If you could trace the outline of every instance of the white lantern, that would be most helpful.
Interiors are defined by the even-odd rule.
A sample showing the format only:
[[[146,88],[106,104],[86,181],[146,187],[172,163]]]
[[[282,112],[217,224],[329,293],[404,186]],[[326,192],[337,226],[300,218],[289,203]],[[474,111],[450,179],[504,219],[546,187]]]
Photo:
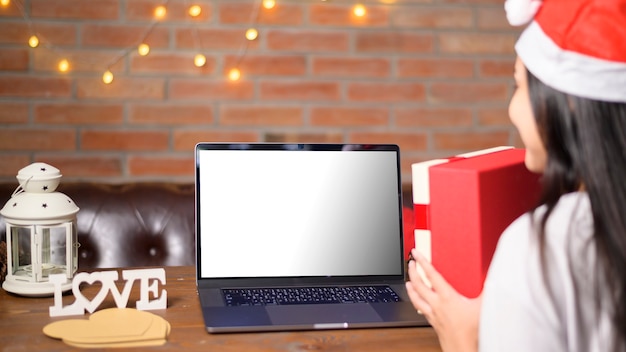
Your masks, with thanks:
[[[0,212],[6,221],[7,262],[7,275],[2,287],[9,292],[26,296],[51,296],[54,292],[54,286],[48,279],[50,274],[66,274],[67,280],[61,290],[66,291],[72,288],[72,278],[77,269],[78,247],[76,225],[76,215],[79,209],[69,197],[56,191],[62,176],[59,170],[47,164],[38,162],[21,169],[16,176],[20,184]]]

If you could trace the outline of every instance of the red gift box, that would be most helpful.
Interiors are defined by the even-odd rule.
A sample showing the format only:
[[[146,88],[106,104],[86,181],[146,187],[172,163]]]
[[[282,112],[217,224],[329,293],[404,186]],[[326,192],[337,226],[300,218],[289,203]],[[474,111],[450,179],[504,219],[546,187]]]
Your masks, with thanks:
[[[511,222],[534,206],[538,200],[540,190],[539,175],[529,172],[524,164],[525,150],[508,147],[498,147],[460,155],[446,159],[436,159],[412,165],[413,189],[415,247],[429,259],[434,266],[455,289],[467,297],[475,297],[480,294],[488,268],[500,235]]]

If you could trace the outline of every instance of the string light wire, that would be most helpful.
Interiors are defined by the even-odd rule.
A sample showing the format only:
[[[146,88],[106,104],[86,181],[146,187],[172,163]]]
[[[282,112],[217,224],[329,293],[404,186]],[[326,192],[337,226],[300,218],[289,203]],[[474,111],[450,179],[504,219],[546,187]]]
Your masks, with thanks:
[[[162,22],[167,11],[170,0],[164,0],[155,10],[155,16],[141,36],[137,44],[120,50],[107,64],[102,77],[103,83],[108,84],[113,81],[112,68],[133,51],[138,49],[142,56],[148,55],[150,49],[146,41],[157,25]],[[241,78],[240,66],[249,48],[250,42],[258,38],[259,32],[255,27],[259,20],[261,9],[272,10],[278,5],[276,0],[258,0],[257,6],[253,3],[253,8],[249,21],[251,25],[247,30],[237,53],[235,63],[230,69],[226,76],[231,80],[235,81]],[[33,23],[25,10],[23,0],[14,0],[12,3],[18,8],[27,24],[30,33],[29,46],[33,48],[43,47],[54,52],[61,57],[58,68],[63,73],[70,69],[71,63],[62,55],[60,50],[34,29]],[[198,23],[196,21],[192,26],[192,38],[194,47],[199,51],[194,55],[193,64],[199,67],[204,66],[206,58],[201,52],[205,50],[203,40],[199,37],[197,27]],[[201,13],[202,9],[197,5],[189,6],[186,0],[184,4],[191,16],[195,18]],[[360,1],[353,6],[352,13],[366,15],[365,1]],[[7,6],[11,3],[11,0],[0,0],[0,5]],[[391,4],[396,0],[378,0],[382,3]],[[320,0],[325,3],[330,1]]]

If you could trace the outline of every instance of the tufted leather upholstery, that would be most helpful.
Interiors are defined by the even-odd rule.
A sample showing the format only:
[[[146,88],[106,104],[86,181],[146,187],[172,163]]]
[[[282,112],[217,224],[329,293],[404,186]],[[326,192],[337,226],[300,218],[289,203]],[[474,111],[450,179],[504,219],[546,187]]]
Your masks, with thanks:
[[[195,219],[194,184],[143,183],[143,182],[114,185],[87,183],[71,183],[61,182],[58,190],[71,198],[80,209],[77,215],[78,238],[80,245],[78,253],[79,270],[121,267],[195,265]],[[405,257],[413,246],[412,213],[412,197],[409,189],[403,192],[404,207]],[[0,208],[8,201],[17,186],[17,183],[0,183]],[[4,220],[0,215],[0,240],[5,240],[6,227]]]
[[[115,185],[80,183],[62,183],[57,189],[71,198],[80,209],[77,218],[79,249],[78,254],[79,270],[86,270],[96,268],[191,265],[195,263],[194,184],[134,183]],[[13,184],[0,184],[0,207],[4,206],[17,186],[17,182]],[[0,239],[4,240],[6,229],[4,219],[0,218]]]

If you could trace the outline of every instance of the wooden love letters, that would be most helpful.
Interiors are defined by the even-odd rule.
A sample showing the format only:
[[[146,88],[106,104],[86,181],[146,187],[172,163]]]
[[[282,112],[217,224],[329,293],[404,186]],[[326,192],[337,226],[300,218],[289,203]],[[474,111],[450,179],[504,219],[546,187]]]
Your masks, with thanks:
[[[135,269],[122,271],[122,279],[126,281],[121,293],[115,284],[119,276],[117,271],[106,271],[87,273],[79,273],[74,276],[72,283],[72,293],[75,298],[75,302],[63,307],[62,296],[62,285],[67,282],[66,274],[54,274],[49,276],[49,280],[54,286],[54,306],[49,307],[49,313],[50,317],[58,316],[81,315],[86,311],[92,313],[99,307],[110,291],[118,308],[126,308],[131,290],[136,280],[140,282],[140,298],[136,303],[136,309],[141,310],[167,309],[167,291],[163,288],[159,293],[159,282],[163,287],[166,283],[165,271],[162,267],[157,269]],[[89,301],[80,291],[81,284],[91,285],[99,281],[102,285],[99,292]]]

